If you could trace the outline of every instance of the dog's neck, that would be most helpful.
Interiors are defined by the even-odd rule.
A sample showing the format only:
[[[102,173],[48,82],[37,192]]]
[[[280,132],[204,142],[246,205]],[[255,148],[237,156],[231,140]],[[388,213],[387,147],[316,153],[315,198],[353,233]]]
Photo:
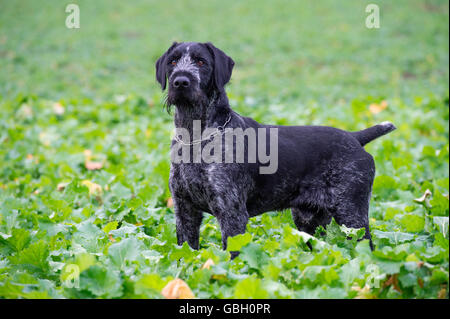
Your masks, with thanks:
[[[175,109],[174,123],[176,128],[184,128],[191,132],[193,125],[193,121],[197,120],[201,120],[201,130],[203,131],[206,127],[211,128],[223,125],[226,121],[232,112],[225,91],[214,91],[209,98],[205,102],[194,105],[185,105],[181,106],[175,105]]]

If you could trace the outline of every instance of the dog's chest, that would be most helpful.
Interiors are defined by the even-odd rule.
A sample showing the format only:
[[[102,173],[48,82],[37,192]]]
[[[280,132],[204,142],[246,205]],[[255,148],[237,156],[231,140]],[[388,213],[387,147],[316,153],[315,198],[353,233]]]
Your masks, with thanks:
[[[190,163],[188,164],[172,164],[171,169],[171,173],[170,184],[173,195],[179,197],[180,199],[187,200],[202,210],[207,211],[212,194],[213,186],[211,180],[208,176],[210,169],[209,165]]]

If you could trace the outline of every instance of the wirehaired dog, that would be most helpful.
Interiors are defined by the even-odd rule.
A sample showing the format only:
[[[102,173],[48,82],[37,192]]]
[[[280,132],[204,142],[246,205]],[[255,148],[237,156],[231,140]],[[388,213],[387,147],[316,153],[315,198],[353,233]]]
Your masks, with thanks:
[[[196,120],[202,133],[208,128],[215,128],[215,137],[222,141],[224,129],[254,130],[258,138],[269,133],[263,130],[273,129],[277,131],[277,140],[258,147],[266,151],[272,146],[277,146],[278,157],[276,171],[263,174],[260,170],[264,163],[259,159],[255,162],[249,161],[249,155],[244,162],[221,163],[202,160],[171,163],[169,186],[173,200],[176,219],[176,232],[179,246],[186,241],[194,249],[199,249],[199,231],[204,211],[217,217],[222,236],[222,246],[226,250],[228,237],[244,233],[249,218],[270,211],[291,208],[294,222],[299,230],[312,234],[319,225],[327,226],[333,216],[339,224],[354,228],[365,228],[365,235],[373,248],[369,229],[368,212],[372,186],[375,174],[374,159],[362,148],[365,144],[395,129],[393,124],[385,122],[358,132],[350,132],[326,126],[278,126],[261,124],[250,118],[239,115],[231,109],[224,88],[231,78],[234,61],[211,43],[175,43],[156,61],[156,78],[164,91],[168,82],[167,108],[175,106],[174,124],[176,128],[183,129],[190,134],[195,134],[194,129]],[[210,136],[190,141],[179,134],[172,141],[172,149],[182,146],[188,147],[188,158],[195,157],[196,147],[202,147],[210,140]],[[251,149],[250,138],[244,139],[244,151]],[[233,139],[230,145],[234,148],[242,144],[242,140]],[[222,146],[218,152],[224,154],[226,147]],[[232,252],[232,258],[239,252]]]

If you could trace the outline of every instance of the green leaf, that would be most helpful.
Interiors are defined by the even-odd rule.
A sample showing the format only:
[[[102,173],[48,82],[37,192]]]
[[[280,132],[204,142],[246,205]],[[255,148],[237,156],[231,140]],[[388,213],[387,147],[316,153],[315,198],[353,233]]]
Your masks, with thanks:
[[[432,284],[436,285],[443,284],[448,284],[449,280],[449,273],[440,269],[435,269],[432,271],[432,275],[430,280]]]
[[[241,259],[248,264],[251,268],[258,269],[267,264],[269,260],[269,256],[268,256],[260,245],[256,243],[249,243],[248,245],[244,246],[241,250],[239,257]]]
[[[122,281],[118,271],[116,271],[97,265],[95,265],[88,268],[88,269],[81,273],[80,278],[80,289],[89,291],[95,296],[99,297],[110,298],[114,298],[119,297],[123,294]]]
[[[169,281],[173,279],[173,277],[161,278],[159,274],[145,274],[135,282],[135,292],[136,294],[145,296],[147,298],[162,298],[161,291]]]
[[[4,239],[1,235],[0,238],[0,244],[4,245],[8,247],[13,251],[15,252],[19,252],[27,246],[31,240],[31,237],[28,230],[18,228],[14,228],[11,232],[11,236],[6,239]]]
[[[404,227],[406,231],[411,232],[420,232],[424,229],[425,223],[425,219],[421,216],[420,216],[413,214],[405,214],[399,219],[399,223]]]
[[[449,231],[449,218],[448,216],[446,217],[437,216],[433,217],[433,222],[442,234],[444,237],[448,239]]]
[[[264,288],[261,282],[261,279],[253,277],[249,277],[240,281],[236,284],[234,293],[234,297],[240,299],[265,299],[269,297],[268,292]]]
[[[393,177],[385,175],[380,175],[375,178],[373,186],[373,193],[380,197],[385,198],[386,198],[397,189],[398,185],[396,181]]]
[[[389,242],[396,245],[401,243],[413,241],[415,237],[415,235],[407,233],[399,232],[387,232],[376,230],[374,230],[373,233],[377,238],[382,239],[388,239]]]
[[[108,249],[108,254],[111,259],[115,265],[119,267],[123,267],[126,263],[126,261],[133,261],[138,258],[141,247],[141,243],[134,238],[127,238],[122,240],[118,243],[112,244]]]
[[[335,281],[339,279],[339,276],[332,266],[308,266],[304,271],[303,275],[305,279],[309,280],[310,284],[319,284],[324,282],[328,284],[332,284],[334,280]]]
[[[111,190],[111,194],[117,197],[117,198],[127,200],[131,198],[132,194],[131,190],[127,187],[126,187],[121,183],[119,182],[112,185]]]
[[[30,245],[19,253],[13,256],[9,257],[10,262],[33,273],[37,273],[46,274],[49,269],[49,264],[47,259],[49,255],[49,250],[48,246],[46,242],[42,240]]]
[[[118,223],[117,221],[114,221],[110,222],[106,225],[102,229],[104,233],[109,234],[110,231],[117,229]]]
[[[171,260],[178,260],[182,258],[184,258],[185,262],[190,262],[195,255],[195,254],[194,250],[189,246],[187,242],[184,242],[182,246],[180,247],[179,245],[173,244],[173,248],[171,253],[170,256]]]
[[[100,248],[99,240],[104,237],[105,237],[105,233],[101,230],[98,227],[88,220],[87,220],[77,225],[77,230],[73,236],[73,241],[78,244],[79,244],[89,252],[94,253],[98,252]]]
[[[447,216],[448,218],[449,210],[449,199],[441,194],[437,189],[434,190],[432,199],[430,201],[432,214],[436,216]]]
[[[227,248],[228,251],[238,251],[244,246],[250,243],[252,237],[250,233],[243,233],[245,234],[240,234],[233,237],[228,237],[228,241]]]
[[[379,267],[382,273],[384,273],[388,275],[392,274],[396,274],[400,272],[400,269],[403,263],[402,262],[390,261],[381,261],[377,262],[377,264]]]
[[[351,286],[353,282],[356,278],[357,278],[360,273],[360,261],[357,259],[353,259],[348,262],[340,267],[339,276],[342,282],[346,288],[352,287]]]
[[[426,251],[422,252],[419,253],[421,257],[431,263],[437,263],[442,262],[449,259],[448,250],[446,250],[438,246],[434,246],[426,249]]]
[[[124,222],[123,222],[120,228],[118,229],[111,230],[109,233],[114,237],[117,238],[122,238],[129,237],[129,235],[134,234],[137,232],[138,228],[137,226]]]

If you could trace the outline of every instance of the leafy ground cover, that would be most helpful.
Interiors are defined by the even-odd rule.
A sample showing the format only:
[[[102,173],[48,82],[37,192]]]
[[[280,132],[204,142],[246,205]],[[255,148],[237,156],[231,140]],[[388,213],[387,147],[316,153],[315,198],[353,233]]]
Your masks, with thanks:
[[[381,29],[368,29],[364,26],[366,2],[339,1],[299,2],[229,1],[224,8],[222,1],[183,1],[169,7],[163,2],[80,1],[81,29],[65,29],[65,4],[54,1],[22,1],[18,3],[0,2],[0,298],[162,298],[162,290],[174,277],[184,280],[196,298],[448,298],[449,262],[449,195],[448,5],[447,1],[380,1]],[[237,64],[228,91],[231,105],[239,112],[262,122],[289,125],[328,125],[354,131],[389,119],[399,129],[365,147],[375,158],[377,170],[370,210],[370,222],[376,250],[371,253],[367,241],[358,241],[363,232],[333,224],[313,238],[296,230],[289,211],[272,212],[250,219],[246,234],[230,239],[229,247],[243,252],[233,262],[220,247],[220,233],[216,219],[207,215],[202,225],[199,252],[176,244],[174,216],[167,184],[169,169],[169,142],[173,127],[171,116],[162,111],[164,96],[154,79],[154,62],[173,40],[211,41],[233,57]]]

